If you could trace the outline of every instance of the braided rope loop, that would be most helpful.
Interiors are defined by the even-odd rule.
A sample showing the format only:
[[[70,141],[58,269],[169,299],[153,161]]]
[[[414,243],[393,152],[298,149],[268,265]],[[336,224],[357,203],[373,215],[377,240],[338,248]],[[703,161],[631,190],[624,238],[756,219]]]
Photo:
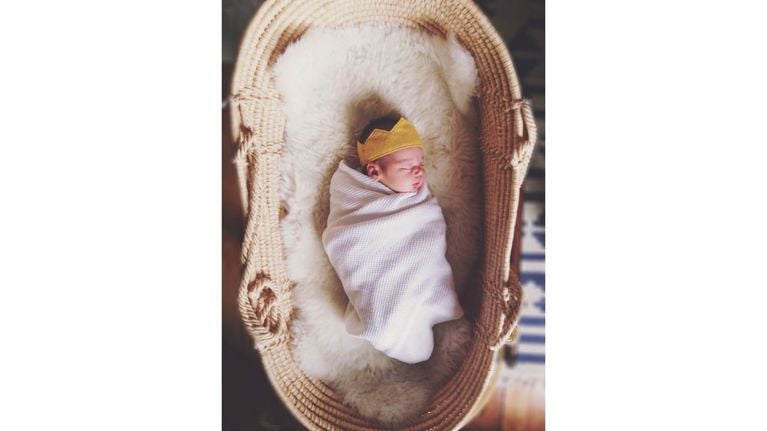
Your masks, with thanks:
[[[289,334],[287,327],[290,315],[288,306],[290,294],[289,281],[279,282],[274,281],[264,275],[248,283],[247,288],[240,290],[239,303],[240,312],[244,323],[253,336],[256,348],[260,351],[265,351],[278,344],[286,342]]]

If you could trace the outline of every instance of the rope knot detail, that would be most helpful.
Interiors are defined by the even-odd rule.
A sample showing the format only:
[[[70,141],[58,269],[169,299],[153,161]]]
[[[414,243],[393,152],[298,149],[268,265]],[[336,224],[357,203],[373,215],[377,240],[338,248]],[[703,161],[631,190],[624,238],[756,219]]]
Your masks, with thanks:
[[[529,162],[532,155],[533,146],[531,145],[529,140],[523,140],[518,142],[514,150],[508,159],[508,165],[513,168],[517,168],[520,164]]]
[[[531,106],[531,102],[529,99],[523,98],[521,99],[515,99],[511,100],[510,105],[508,109],[508,111],[520,110],[523,106]]]
[[[490,288],[485,291],[493,298],[494,305],[500,311],[499,320],[496,327],[491,329],[484,327],[480,328],[489,335],[486,338],[491,349],[495,350],[511,341],[517,323],[519,307],[521,303],[521,289],[515,288],[516,284],[512,279],[499,288]]]
[[[248,300],[244,310],[241,302],[241,310],[244,320],[255,340],[256,348],[262,351],[285,340],[288,334],[287,323],[289,319],[290,307],[288,300],[289,295],[287,282],[281,283],[273,280],[268,276],[259,274],[256,278],[248,284]]]
[[[280,108],[280,95],[274,88],[266,87],[247,87],[242,89],[237,93],[231,96],[232,103],[237,106],[241,121],[236,158],[240,162],[245,161],[249,153],[253,151],[258,155],[279,155],[283,144],[283,138],[282,130],[284,123]]]

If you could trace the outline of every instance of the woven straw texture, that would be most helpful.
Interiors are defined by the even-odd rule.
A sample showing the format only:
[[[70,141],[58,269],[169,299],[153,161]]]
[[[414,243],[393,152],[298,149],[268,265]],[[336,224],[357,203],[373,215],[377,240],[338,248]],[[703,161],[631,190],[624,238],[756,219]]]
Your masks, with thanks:
[[[282,239],[279,227],[280,207],[278,192],[281,150],[284,143],[285,117],[280,107],[280,98],[267,71],[289,44],[299,38],[310,26],[333,27],[372,22],[384,22],[412,27],[431,34],[445,35],[451,32],[473,56],[477,67],[479,84],[477,103],[480,127],[480,144],[483,158],[485,198],[484,219],[486,236],[484,240],[481,284],[473,288],[481,298],[481,307],[469,352],[457,373],[436,393],[429,408],[405,430],[445,430],[461,428],[481,407],[495,370],[499,348],[509,340],[517,322],[521,300],[521,290],[517,275],[511,271],[510,258],[521,185],[535,144],[536,130],[531,109],[522,97],[517,77],[505,45],[488,20],[472,2],[464,0],[401,1],[395,0],[273,0],[264,3],[251,22],[242,41],[232,81],[232,130],[239,143],[236,160],[246,220],[242,252],[243,269],[239,295],[239,309],[245,326],[254,339],[270,381],[288,408],[308,428],[314,430],[356,430],[385,429],[357,415],[323,382],[305,375],[294,362],[290,349],[291,335],[289,328],[293,315],[290,280],[284,265]]]

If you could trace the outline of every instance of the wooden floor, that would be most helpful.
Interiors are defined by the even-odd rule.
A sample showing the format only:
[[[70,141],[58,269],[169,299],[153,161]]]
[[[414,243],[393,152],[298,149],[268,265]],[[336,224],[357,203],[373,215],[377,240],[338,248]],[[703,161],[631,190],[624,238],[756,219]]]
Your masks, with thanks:
[[[543,391],[516,382],[514,383],[499,383],[482,411],[463,429],[469,431],[489,431],[493,430],[514,431],[543,431],[545,427]]]

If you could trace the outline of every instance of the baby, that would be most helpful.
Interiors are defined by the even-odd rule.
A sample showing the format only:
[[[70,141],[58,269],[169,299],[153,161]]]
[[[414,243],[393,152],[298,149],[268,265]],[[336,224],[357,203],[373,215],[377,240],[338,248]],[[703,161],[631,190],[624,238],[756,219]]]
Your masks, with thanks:
[[[363,171],[370,177],[382,183],[395,192],[416,192],[425,182],[425,173],[423,161],[423,149],[418,134],[414,127],[405,118],[388,116],[379,118],[370,123],[361,133],[357,148]],[[393,143],[387,145],[388,140]]]
[[[436,198],[429,191],[425,176],[423,147],[415,127],[403,117],[385,117],[373,121],[364,130],[356,147],[363,172],[352,169],[342,161],[331,179],[328,224],[322,236],[324,248],[341,281],[349,300],[344,317],[345,328],[349,334],[369,341],[373,347],[391,357],[407,363],[418,363],[430,358],[434,343],[432,327],[438,323],[462,318],[463,312],[455,292],[452,271],[446,259],[445,221]]]

